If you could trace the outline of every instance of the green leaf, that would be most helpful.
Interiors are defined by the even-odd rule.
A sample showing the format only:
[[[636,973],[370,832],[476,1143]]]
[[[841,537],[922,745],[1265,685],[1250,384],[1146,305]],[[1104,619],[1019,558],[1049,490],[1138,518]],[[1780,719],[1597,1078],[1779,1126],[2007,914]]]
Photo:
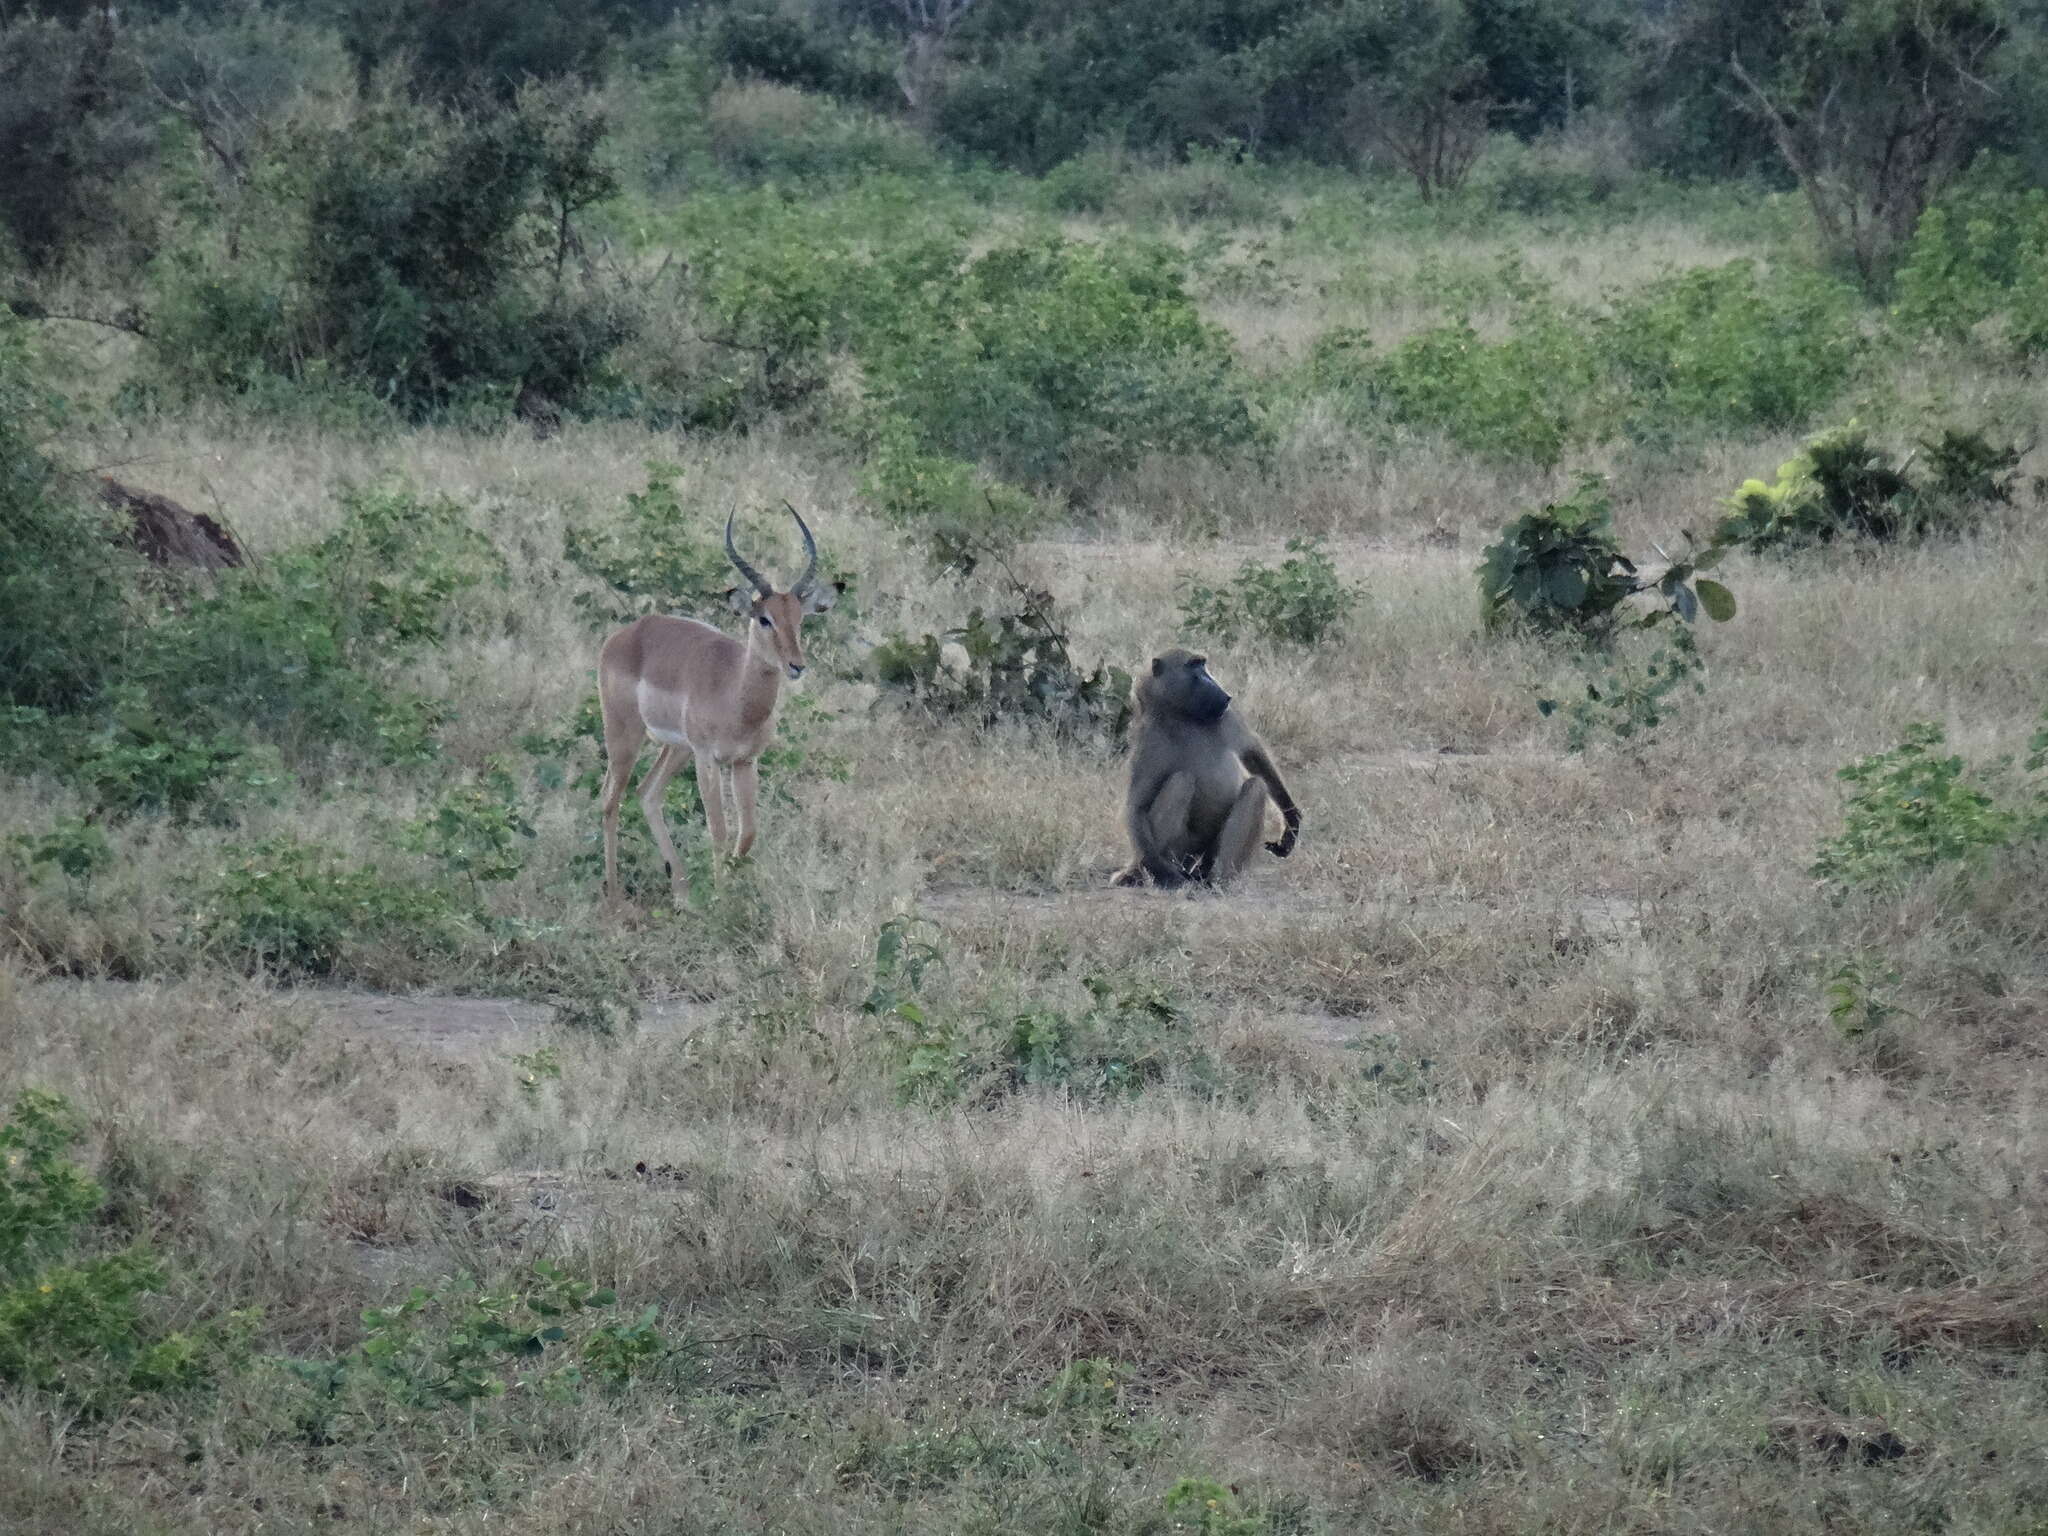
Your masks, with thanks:
[[[1556,606],[1568,610],[1575,610],[1584,602],[1590,589],[1590,583],[1584,570],[1576,565],[1565,565],[1551,568],[1545,583],[1548,600]]]
[[[1730,590],[1719,582],[1700,577],[1694,585],[1701,605],[1711,619],[1717,622],[1725,622],[1733,618],[1737,611],[1736,599]]]

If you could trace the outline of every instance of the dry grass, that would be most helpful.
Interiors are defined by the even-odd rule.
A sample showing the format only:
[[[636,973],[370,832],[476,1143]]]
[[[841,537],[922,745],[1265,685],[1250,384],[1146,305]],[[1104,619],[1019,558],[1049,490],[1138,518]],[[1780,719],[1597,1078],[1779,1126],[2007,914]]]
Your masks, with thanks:
[[[1712,688],[1647,746],[1567,756],[1533,699],[1572,674],[1541,646],[1479,640],[1469,573],[1492,529],[1556,482],[1477,467],[1427,443],[1372,458],[1331,423],[1303,422],[1271,478],[1199,465],[1134,465],[1080,526],[1022,552],[1071,617],[1078,656],[1133,664],[1177,636],[1177,586],[1314,531],[1370,597],[1348,635],[1319,651],[1211,647],[1215,668],[1271,743],[1309,817],[1300,852],[1221,895],[1116,893],[1118,764],[1094,751],[908,716],[859,678],[861,651],[884,632],[953,623],[986,591],[926,574],[918,550],[861,511],[843,455],[800,433],[676,440],[621,427],[571,427],[551,441],[427,432],[369,440],[189,416],[86,451],[195,506],[220,507],[259,554],[331,528],[340,487],[388,476],[462,499],[512,562],[511,587],[464,598],[469,624],[417,679],[458,706],[446,749],[463,768],[565,718],[588,689],[597,636],[574,609],[563,529],[614,515],[652,457],[684,461],[688,504],[712,527],[730,500],[803,505],[858,599],[826,622],[808,692],[825,713],[749,868],[691,911],[602,911],[589,867],[596,811],[569,789],[539,792],[530,867],[491,899],[529,937],[419,954],[395,938],[356,946],[342,969],[360,985],[548,997],[612,992],[695,1000],[697,1012],[615,1038],[522,1024],[441,1050],[378,1028],[374,1003],[232,976],[188,934],[189,890],[222,860],[219,830],[143,824],[117,832],[121,864],[84,891],[0,867],[0,1092],[36,1082],[79,1104],[116,1225],[171,1257],[170,1320],[259,1305],[262,1354],[331,1359],[361,1339],[360,1309],[463,1272],[502,1284],[544,1256],[582,1267],[685,1348],[623,1392],[412,1411],[319,1437],[280,1373],[252,1368],[206,1397],[138,1399],[99,1424],[68,1423],[52,1398],[0,1395],[0,1525],[15,1531],[1168,1531],[1162,1493],[1181,1474],[1221,1478],[1260,1531],[2033,1530],[2045,1516],[2048,1129],[2040,1067],[2048,926],[2038,858],[1993,865],[1974,885],[1824,903],[1805,869],[1840,814],[1835,769],[1930,718],[1975,762],[2020,750],[2044,700],[2038,503],[1963,544],[1725,569],[1744,611],[1704,637]],[[909,912],[938,925],[926,1010],[973,1030],[1035,1008],[1085,1012],[1084,976],[1157,987],[1178,1005],[1157,1078],[1128,1102],[986,1084],[938,1109],[902,1103],[882,1021],[861,1011],[880,925]],[[1726,487],[1788,455],[1788,440],[1709,443],[1687,462],[1615,460],[1627,543],[1700,525]],[[284,828],[400,869],[381,831],[436,793],[439,780],[388,773],[252,812],[236,838]],[[1600,289],[1720,250],[1699,232],[1653,225],[1584,249],[1525,252],[1537,269]],[[1820,985],[1851,954],[1879,954],[1900,973],[1882,1039],[1839,1037]],[[1071,1360],[1114,1360],[1118,1384],[1099,1415],[1044,1411],[1043,1388]],[[1248,343],[1314,332],[1355,310],[1220,311]],[[11,784],[0,836],[77,808],[61,789]],[[512,1055],[553,1047],[561,1077],[530,1084]],[[134,978],[93,989],[53,973]]]

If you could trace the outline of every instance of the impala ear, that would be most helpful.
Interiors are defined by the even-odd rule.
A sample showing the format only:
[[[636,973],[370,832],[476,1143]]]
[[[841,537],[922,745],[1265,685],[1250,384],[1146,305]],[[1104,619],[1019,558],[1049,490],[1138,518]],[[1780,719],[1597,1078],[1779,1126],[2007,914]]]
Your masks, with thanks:
[[[831,609],[845,592],[847,584],[843,581],[835,581],[828,584],[821,584],[806,597],[805,611],[810,614],[821,614]]]
[[[724,596],[727,603],[735,613],[745,616],[751,613],[753,606],[753,595],[739,586],[726,589]]]

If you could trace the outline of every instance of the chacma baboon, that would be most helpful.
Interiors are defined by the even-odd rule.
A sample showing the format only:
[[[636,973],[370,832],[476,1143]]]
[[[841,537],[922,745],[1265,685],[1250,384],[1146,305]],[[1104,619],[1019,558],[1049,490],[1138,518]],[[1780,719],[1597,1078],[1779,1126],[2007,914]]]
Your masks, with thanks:
[[[1275,856],[1288,857],[1297,839],[1302,817],[1263,743],[1231,708],[1231,696],[1208,674],[1205,656],[1176,648],[1151,660],[1150,673],[1138,682],[1125,821],[1133,846],[1133,861],[1114,878],[1117,885],[1140,885],[1147,877],[1161,886],[1228,880],[1243,869],[1262,833],[1269,801],[1282,812],[1286,828],[1280,840],[1265,845]]]

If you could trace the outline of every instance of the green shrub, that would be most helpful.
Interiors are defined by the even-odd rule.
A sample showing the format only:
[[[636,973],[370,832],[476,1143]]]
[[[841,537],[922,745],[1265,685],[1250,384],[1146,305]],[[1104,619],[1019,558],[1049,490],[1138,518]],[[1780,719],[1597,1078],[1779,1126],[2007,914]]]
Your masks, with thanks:
[[[1850,289],[1818,274],[1788,270],[1760,274],[1751,261],[1739,260],[1717,268],[1697,269],[1654,283],[1616,304],[1606,327],[1606,345],[1634,411],[1664,423],[1721,428],[1796,426],[1838,396],[1865,350]]]
[[[469,526],[464,508],[449,498],[423,499],[395,487],[345,493],[346,518],[337,530],[311,547],[273,559],[267,571],[225,572],[216,589],[162,619],[134,659],[131,673],[158,715],[221,731],[244,730],[268,737],[300,759],[342,748],[393,762],[430,757],[441,707],[390,685],[395,665],[420,648],[439,644],[453,622],[456,598],[482,582],[504,580],[504,561],[486,537]]]
[[[1290,557],[1275,567],[1246,561],[1228,586],[1218,589],[1197,583],[1189,584],[1182,606],[1182,627],[1229,645],[1246,633],[1280,643],[1314,647],[1343,629],[1365,594],[1363,587],[1347,585],[1339,577],[1331,557],[1317,541],[1292,537],[1286,545]]]
[[[1158,986],[1092,975],[1083,980],[1091,1002],[1079,1011],[1042,1004],[1016,1009],[990,1008],[963,1015],[928,1003],[923,995],[925,976],[945,965],[939,930],[927,921],[900,915],[884,924],[876,937],[873,982],[862,1010],[881,1021],[881,1035],[893,1063],[896,1092],[901,1102],[937,1105],[955,1102],[972,1090],[984,1100],[1026,1088],[1056,1088],[1093,1100],[1133,1097],[1173,1068],[1212,1077],[1215,1067],[1179,1026],[1181,1008]]]
[[[844,226],[822,222],[814,210],[770,190],[701,196],[692,200],[690,222],[676,234],[691,266],[698,332],[716,351],[715,364],[695,385],[694,417],[706,427],[729,427],[801,405],[824,386],[833,356],[851,343],[865,303],[889,301],[890,267],[878,271],[868,254],[856,252]]]
[[[1634,564],[1623,555],[1613,534],[1611,503],[1600,476],[1582,475],[1573,496],[1525,514],[1504,529],[1501,539],[1485,549],[1478,571],[1482,626],[1489,634],[1515,623],[1542,632],[1568,630],[1596,638],[1612,633],[1619,605],[1636,590]]]
[[[1038,503],[1020,490],[980,475],[972,464],[919,450],[909,424],[893,418],[882,430],[860,485],[865,499],[882,517],[925,536],[929,558],[935,568],[970,573],[984,560],[999,557],[1040,528],[1046,519]]]
[[[1484,553],[1478,572],[1483,629],[1492,634],[1512,625],[1542,634],[1568,634],[1595,647],[1577,659],[1589,675],[1578,696],[1565,703],[1540,697],[1537,709],[1547,717],[1561,710],[1567,726],[1567,750],[1580,751],[1602,730],[1623,741],[1655,731],[1668,717],[1675,693],[1703,691],[1704,668],[1691,629],[1701,610],[1718,623],[1733,618],[1737,604],[1727,588],[1699,573],[1717,563],[1724,551],[1714,546],[1687,560],[1669,562],[1654,582],[1638,576],[1637,564],[1622,554],[1612,534],[1611,505],[1600,476],[1582,476],[1573,497],[1522,515]],[[1653,634],[1658,643],[1653,653],[1640,659],[1614,644],[1622,631]],[[1622,604],[1632,596],[1655,593],[1663,604],[1624,619]]]
[[[199,894],[193,925],[199,939],[235,962],[283,976],[319,977],[335,970],[354,943],[397,939],[418,953],[450,943],[460,924],[446,893],[429,887],[393,881],[370,869],[348,866],[336,851],[284,835],[247,845],[229,845],[223,852],[225,864]]]
[[[473,903],[481,905],[478,882],[503,882],[517,877],[525,868],[526,854],[520,840],[531,840],[537,835],[520,801],[517,787],[504,761],[494,758],[471,781],[446,788],[426,812],[406,825],[400,838],[401,846],[435,860],[449,876],[467,881]]]
[[[929,145],[907,126],[873,111],[853,107],[782,84],[728,81],[714,90],[707,107],[708,146],[721,169],[740,181],[849,179],[878,174],[929,177],[937,174],[937,159]]]
[[[2029,826],[2017,812],[1999,807],[1987,793],[1965,781],[1966,767],[1960,755],[1939,755],[1946,733],[1931,722],[1908,725],[1899,747],[1861,759],[1839,771],[1838,778],[1857,787],[1846,805],[1843,831],[1823,844],[1811,870],[1815,876],[1838,889],[1867,884],[1890,885],[1914,874],[1946,866],[1969,866],[1988,851],[2009,846]]]
[[[42,865],[51,865],[82,886],[113,863],[113,852],[102,828],[81,817],[58,817],[50,831],[42,834],[14,834],[8,842],[32,872]]]
[[[1109,150],[1095,149],[1067,159],[1046,172],[1038,184],[1038,200],[1049,212],[1098,214],[1109,211],[1122,186],[1122,158]]]
[[[187,1332],[163,1332],[149,1320],[142,1299],[166,1284],[163,1264],[142,1248],[76,1259],[70,1256],[105,1203],[105,1192],[67,1154],[82,1129],[67,1100],[30,1088],[18,1095],[0,1133],[0,1382],[58,1394],[84,1413],[98,1413],[140,1392],[170,1391],[199,1385],[215,1374],[229,1355],[244,1352],[255,1314],[230,1312],[221,1322]]]
[[[1273,1525],[1262,1514],[1246,1511],[1232,1487],[1208,1478],[1181,1477],[1162,1496],[1162,1506],[1171,1524],[1169,1529],[1195,1533],[1199,1536],[1271,1536]]]
[[[135,607],[133,597],[141,561],[118,543],[109,512],[65,486],[44,446],[62,415],[63,404],[43,380],[40,360],[31,346],[27,327],[0,306],[0,552],[0,708],[15,706],[62,712],[84,707],[124,663]]]
[[[1950,426],[1943,428],[1937,439],[1920,439],[1921,460],[1929,473],[1921,496],[1962,508],[2011,503],[2022,450],[2015,444],[1994,444],[1982,433]]]
[[[1225,459],[1262,452],[1269,436],[1226,338],[1196,312],[1179,257],[1163,247],[1126,244],[1099,247],[1049,239],[997,246],[958,270],[929,268],[908,278],[892,314],[877,317],[861,348],[874,405],[915,428],[924,450],[981,464],[1004,479],[1028,486],[1082,483],[1148,453],[1193,453]]]
[[[117,817],[146,812],[164,812],[180,822],[202,816],[221,820],[237,804],[272,797],[286,777],[275,750],[226,732],[202,736],[167,725],[155,714],[142,690],[128,685],[117,691],[110,705],[111,722],[96,732],[70,739],[51,760],[59,776],[88,792],[101,812]]]
[[[551,260],[550,206],[577,208],[611,195],[616,181],[594,156],[604,127],[595,117],[558,125],[536,106],[448,120],[414,109],[368,109],[321,146],[311,172],[302,272],[310,331],[339,369],[367,381],[409,416],[430,416],[485,390],[507,407],[523,383],[558,401],[572,404],[598,376],[608,355],[628,334],[624,316],[599,297],[565,288]]]
[[[964,625],[936,634],[888,637],[872,651],[869,664],[877,681],[941,716],[965,717],[987,726],[1006,719],[1041,723],[1062,734],[1120,740],[1129,723],[1131,678],[1123,669],[1104,665],[1084,673],[1071,657],[1068,635],[1052,611],[1050,593],[1035,591],[1005,573],[1017,611],[991,616],[976,607]],[[958,644],[963,654],[961,666],[948,665],[947,645]]]
[[[1888,541],[1960,533],[1972,526],[1986,505],[2009,501],[2020,453],[2016,446],[1992,444],[1983,434],[1951,427],[1919,446],[1927,472],[1917,482],[1908,475],[1908,465],[1872,442],[1867,431],[1854,422],[1811,438],[1802,453],[1779,467],[1775,484],[1751,478],[1723,503],[1725,512],[1713,535],[1715,545],[1738,546],[1755,553],[1827,543],[1844,536]]]
[[[1467,318],[1427,330],[1407,339],[1368,371],[1370,399],[1396,421],[1441,432],[1464,449],[1489,458],[1547,468],[1556,465],[1568,448],[1597,434],[1601,381],[1596,353],[1566,313],[1544,304],[1527,308],[1510,338],[1494,344],[1482,341]]]
[[[62,1096],[31,1088],[18,1093],[6,1122],[0,1125],[0,1280],[19,1281],[70,1250],[78,1229],[100,1209],[105,1191],[68,1157],[68,1150],[84,1128],[76,1112]]]
[[[720,543],[706,537],[703,515],[685,507],[679,483],[684,470],[673,462],[649,461],[646,489],[626,494],[627,512],[623,528],[589,531],[571,523],[564,530],[564,555],[572,566],[605,585],[604,593],[578,592],[571,600],[597,628],[608,629],[648,613],[680,611],[704,615],[723,609],[722,592],[737,579]]]
[[[1896,278],[1893,314],[1907,329],[1954,339],[1966,338],[1986,321],[2003,314],[2005,343],[2026,356],[2048,350],[2048,192],[2031,184],[2023,168],[2009,159],[1986,155],[1919,220]]]

